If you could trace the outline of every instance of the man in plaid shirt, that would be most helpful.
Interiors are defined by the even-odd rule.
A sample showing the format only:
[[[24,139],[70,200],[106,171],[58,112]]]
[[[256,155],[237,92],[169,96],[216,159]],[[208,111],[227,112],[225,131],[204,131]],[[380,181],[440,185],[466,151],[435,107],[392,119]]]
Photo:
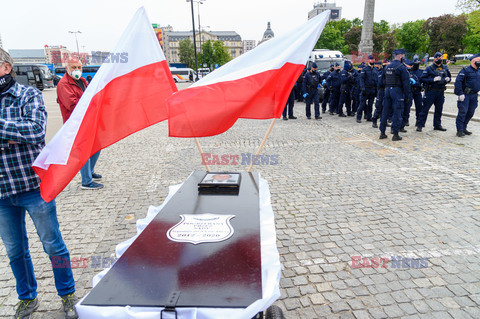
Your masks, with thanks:
[[[30,215],[44,248],[51,260],[57,292],[61,297],[66,318],[78,318],[74,306],[76,299],[75,294],[75,284],[70,264],[70,256],[60,232],[56,212],[56,205],[54,200],[48,203],[41,198],[39,188],[40,180],[33,170],[31,166],[45,144],[46,120],[47,116],[42,93],[35,89],[16,83],[14,73],[12,69],[13,61],[8,53],[0,48],[0,203],[0,236],[5,246],[13,274],[16,280],[16,288],[20,300],[14,318],[27,319],[38,308],[37,285],[28,246],[28,240],[25,223],[26,211]]]

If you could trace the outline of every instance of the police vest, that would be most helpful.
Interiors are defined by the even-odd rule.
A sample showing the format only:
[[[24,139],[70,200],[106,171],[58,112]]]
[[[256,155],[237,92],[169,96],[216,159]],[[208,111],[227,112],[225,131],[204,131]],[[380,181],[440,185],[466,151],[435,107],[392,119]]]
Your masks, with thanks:
[[[401,76],[397,74],[396,75],[396,70],[403,64],[399,64],[399,65],[393,68],[394,67],[387,67],[385,70],[385,86],[388,87],[401,87],[402,85]]]

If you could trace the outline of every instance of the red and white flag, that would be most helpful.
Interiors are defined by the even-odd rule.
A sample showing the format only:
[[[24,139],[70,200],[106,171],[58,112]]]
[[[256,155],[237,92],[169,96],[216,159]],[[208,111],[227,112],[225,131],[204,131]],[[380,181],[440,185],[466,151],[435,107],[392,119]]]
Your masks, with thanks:
[[[41,180],[41,197],[48,202],[56,197],[68,184],[80,169],[93,154],[131,134],[159,122],[167,119],[166,99],[177,90],[164,55],[143,6],[136,13],[124,32],[111,55],[110,63],[103,63],[84,93],[67,122],[62,127],[34,161],[33,168]]]
[[[188,88],[177,92],[168,99],[169,135],[176,137],[202,137],[215,135],[225,132],[240,118],[259,119],[280,118],[291,90],[304,68],[308,58],[329,18],[330,11],[326,11],[285,35],[280,37],[269,40],[226,64],[208,75]]]

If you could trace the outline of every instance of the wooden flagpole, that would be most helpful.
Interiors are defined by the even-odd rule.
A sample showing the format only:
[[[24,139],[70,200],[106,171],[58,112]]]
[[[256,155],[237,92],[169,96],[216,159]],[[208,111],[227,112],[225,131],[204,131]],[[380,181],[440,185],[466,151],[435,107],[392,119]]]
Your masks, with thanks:
[[[256,158],[259,155],[263,148],[268,137],[272,130],[276,120],[278,119],[274,118],[269,127],[261,144],[255,155],[255,156],[256,157],[252,158],[251,163],[249,167],[248,172],[251,172],[253,167],[254,162],[254,158]]]
[[[203,162],[206,168],[206,171],[209,172],[210,172],[210,169],[207,163],[206,162],[203,151],[200,145],[199,141],[197,137],[195,137],[195,141],[198,149],[201,155],[202,159]]]

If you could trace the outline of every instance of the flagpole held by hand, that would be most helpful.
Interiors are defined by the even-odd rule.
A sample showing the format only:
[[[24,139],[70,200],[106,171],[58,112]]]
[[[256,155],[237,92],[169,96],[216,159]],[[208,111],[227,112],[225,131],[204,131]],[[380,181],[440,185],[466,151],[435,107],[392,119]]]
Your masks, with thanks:
[[[259,147],[259,148],[256,153],[254,158],[253,158],[249,167],[248,172],[251,172],[253,167],[254,161],[254,159],[255,158],[259,155],[263,148],[268,137],[272,130],[276,120],[276,118],[274,118],[271,123],[268,129],[262,142]]]
[[[195,141],[198,149],[200,153],[202,158],[202,162],[203,162],[206,168],[206,171],[209,172],[210,172],[210,169],[205,159],[204,154],[199,142],[198,138],[195,137]]]

